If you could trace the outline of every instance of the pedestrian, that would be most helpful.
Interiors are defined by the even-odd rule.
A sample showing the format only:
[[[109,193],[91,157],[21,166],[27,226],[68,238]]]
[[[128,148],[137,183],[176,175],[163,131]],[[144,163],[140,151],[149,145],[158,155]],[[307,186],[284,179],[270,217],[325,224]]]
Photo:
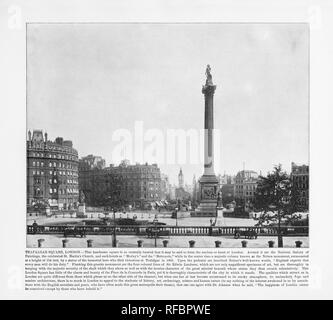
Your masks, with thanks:
[[[36,234],[37,233],[38,225],[35,219],[34,222],[32,225],[33,229],[33,233]]]

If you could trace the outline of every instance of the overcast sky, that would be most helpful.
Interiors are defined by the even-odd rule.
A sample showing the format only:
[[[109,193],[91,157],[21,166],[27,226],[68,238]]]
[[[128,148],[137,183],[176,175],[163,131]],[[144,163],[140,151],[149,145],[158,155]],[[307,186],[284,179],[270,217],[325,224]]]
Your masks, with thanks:
[[[205,80],[205,69],[207,64],[211,65],[214,84],[218,85],[214,97],[215,127],[221,131],[221,149],[220,172],[235,174],[244,167],[265,173],[280,162],[288,172],[292,162],[308,164],[308,27],[304,24],[40,24],[29,24],[28,29],[27,45],[28,99],[28,129],[46,129],[51,140],[59,136],[72,140],[81,157],[89,154],[102,155],[109,165],[112,160],[112,151],[117,142],[112,142],[112,135],[119,127],[133,131],[135,121],[143,121],[145,130],[157,127],[163,131],[169,129],[199,129],[203,126],[204,99],[200,89]],[[203,172],[202,165],[182,165],[186,182],[190,183],[194,173],[198,178]],[[172,182],[176,181],[180,165],[161,165],[162,171],[169,175]]]

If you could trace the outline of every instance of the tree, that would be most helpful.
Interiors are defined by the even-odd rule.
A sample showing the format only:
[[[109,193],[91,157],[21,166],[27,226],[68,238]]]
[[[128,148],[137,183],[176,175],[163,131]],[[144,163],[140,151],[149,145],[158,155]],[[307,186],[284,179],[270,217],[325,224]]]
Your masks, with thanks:
[[[263,212],[259,219],[259,224],[266,222],[277,222],[278,243],[278,247],[283,247],[283,234],[281,224],[287,221],[289,222],[298,218],[293,216],[293,213],[301,211],[305,209],[299,201],[298,191],[292,184],[290,177],[286,172],[282,170],[282,166],[280,165],[275,166],[272,172],[268,173],[267,177],[260,176],[258,182],[254,205],[257,212],[259,211]]]

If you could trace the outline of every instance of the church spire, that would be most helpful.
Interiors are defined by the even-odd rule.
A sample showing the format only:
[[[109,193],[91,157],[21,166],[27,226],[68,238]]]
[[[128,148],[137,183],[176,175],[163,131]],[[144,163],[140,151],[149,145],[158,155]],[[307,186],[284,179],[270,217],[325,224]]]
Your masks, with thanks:
[[[178,175],[178,180],[179,188],[184,188],[184,178],[182,170],[182,169],[181,167]]]

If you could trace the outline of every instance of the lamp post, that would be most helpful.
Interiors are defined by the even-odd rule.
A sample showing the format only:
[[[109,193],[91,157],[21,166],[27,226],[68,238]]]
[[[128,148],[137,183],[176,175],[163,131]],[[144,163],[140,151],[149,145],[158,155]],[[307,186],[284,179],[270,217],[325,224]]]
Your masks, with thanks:
[[[181,201],[179,198],[178,201],[177,205],[178,205],[175,210],[176,210],[176,226],[178,226],[178,211],[182,210],[181,209],[182,203],[181,205]]]
[[[116,211],[114,208],[113,212],[113,216],[114,228],[112,238],[112,247],[117,247],[116,232],[116,217],[115,215]]]
[[[155,249],[157,246],[157,237],[158,233],[157,224],[158,220],[157,218],[157,214],[155,214],[155,217],[153,221],[154,227],[155,244]]]
[[[216,207],[215,220],[214,225],[218,224],[217,223],[218,215],[219,205],[218,203]]]
[[[176,220],[176,226],[178,226],[178,208],[175,208]]]

